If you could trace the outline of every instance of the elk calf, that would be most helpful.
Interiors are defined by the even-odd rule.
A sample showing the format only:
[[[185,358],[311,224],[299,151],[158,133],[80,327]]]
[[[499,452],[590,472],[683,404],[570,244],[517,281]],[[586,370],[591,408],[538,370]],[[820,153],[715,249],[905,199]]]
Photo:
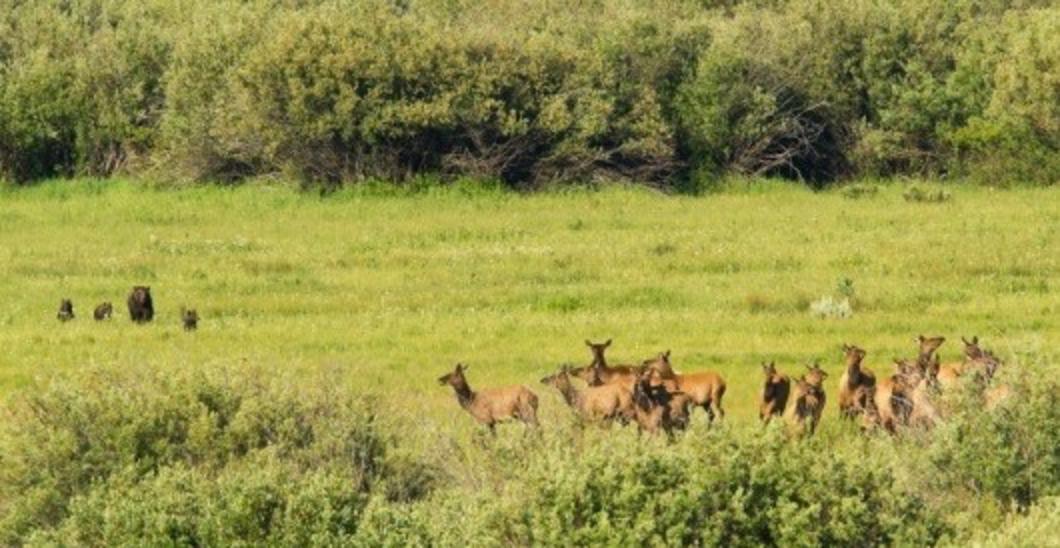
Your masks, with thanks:
[[[635,418],[632,392],[620,384],[608,384],[597,386],[591,386],[583,390],[576,389],[570,382],[570,367],[565,365],[558,373],[541,379],[541,384],[552,386],[558,390],[568,405],[584,418],[593,421],[605,421],[618,420],[625,422]]]
[[[679,392],[671,392],[661,385],[652,386],[651,381],[652,372],[646,369],[638,378],[634,386],[633,398],[635,417],[641,430],[654,433],[661,429],[671,436],[675,429],[686,429],[689,422],[689,412],[692,401],[686,394]]]
[[[536,413],[538,405],[538,398],[534,393],[524,386],[519,385],[489,389],[478,392],[472,391],[464,374],[468,367],[458,363],[453,372],[441,376],[438,380],[441,385],[450,385],[454,389],[460,406],[471,414],[476,421],[488,427],[493,433],[496,423],[512,419],[519,420],[528,425],[536,427],[538,423]]]
[[[777,372],[774,362],[762,363],[765,379],[760,404],[760,419],[767,425],[774,416],[781,417],[786,407],[791,387],[790,379],[786,375],[782,375]]]
[[[57,319],[64,322],[74,319],[75,318],[72,300],[68,299],[62,299],[57,315]]]
[[[670,350],[659,354],[656,358],[645,361],[644,366],[656,376],[660,383],[672,391],[688,394],[693,406],[702,406],[712,423],[716,417],[720,419],[724,418],[724,411],[722,407],[722,399],[726,390],[726,384],[720,375],[710,371],[686,374],[676,374],[669,360]]]

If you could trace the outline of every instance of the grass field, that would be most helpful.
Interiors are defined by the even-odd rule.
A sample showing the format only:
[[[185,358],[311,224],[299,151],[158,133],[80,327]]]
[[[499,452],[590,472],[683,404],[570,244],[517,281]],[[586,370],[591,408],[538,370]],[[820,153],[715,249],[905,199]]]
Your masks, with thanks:
[[[112,364],[122,368],[185,368],[246,361],[277,369],[335,369],[356,389],[390,396],[412,394],[403,407],[428,425],[469,428],[471,421],[457,409],[450,390],[435,381],[458,360],[469,364],[472,387],[523,382],[542,395],[545,417],[567,412],[557,396],[536,382],[563,362],[587,363],[589,354],[582,341],[612,338],[611,363],[637,361],[671,348],[677,370],[716,369],[729,381],[725,405],[733,422],[753,420],[762,360],[776,360],[782,371],[795,372],[815,358],[838,377],[841,342],[855,343],[869,350],[868,366],[887,371],[892,357],[914,354],[913,337],[920,333],[946,335],[943,358],[958,358],[960,335],[978,335],[1001,355],[1051,352],[1060,336],[1060,189],[995,190],[957,187],[950,201],[939,204],[905,202],[901,185],[888,186],[871,198],[851,200],[836,192],[815,193],[789,184],[759,183],[702,197],[672,196],[628,188],[521,195],[469,187],[413,193],[345,192],[322,197],[279,187],[152,189],[125,182],[47,183],[0,194],[0,391],[8,395],[40,379],[91,364]],[[848,319],[820,319],[809,313],[810,302],[835,292],[843,278],[854,282],[854,315]],[[132,284],[151,285],[157,312],[155,323],[139,327],[128,321],[124,300]],[[203,318],[197,333],[180,330],[179,307],[197,307]],[[108,323],[94,323],[90,310],[102,300],[114,301],[117,315]],[[78,319],[61,325],[54,316],[61,297],[73,298]]]

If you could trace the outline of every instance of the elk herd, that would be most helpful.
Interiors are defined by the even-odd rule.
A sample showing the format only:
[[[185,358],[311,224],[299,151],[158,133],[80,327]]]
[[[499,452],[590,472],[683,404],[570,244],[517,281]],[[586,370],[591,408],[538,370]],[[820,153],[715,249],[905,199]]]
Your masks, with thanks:
[[[541,379],[539,383],[554,388],[575,414],[584,421],[606,424],[636,424],[640,432],[672,434],[689,426],[693,410],[701,406],[711,423],[726,417],[722,403],[727,384],[717,372],[678,373],[671,364],[669,350],[636,365],[610,365],[604,356],[612,341],[597,343],[586,341],[593,360],[582,368],[564,364],[557,372]],[[964,340],[964,358],[960,362],[942,363],[937,351],[946,338],[917,336],[918,352],[916,359],[895,359],[891,375],[879,377],[865,365],[866,351],[853,345],[842,345],[844,365],[836,396],[840,417],[857,422],[864,431],[881,430],[895,435],[901,428],[930,428],[942,419],[937,399],[946,390],[954,389],[962,378],[970,378],[985,407],[992,408],[1009,395],[1010,387],[991,382],[1001,363],[994,354],[981,348],[977,337]],[[759,397],[759,419],[764,424],[781,417],[792,435],[812,435],[817,428],[827,400],[825,382],[828,375],[817,362],[806,366],[806,370],[796,380],[778,371],[775,362],[762,363],[764,382]],[[497,423],[513,419],[537,427],[538,396],[526,386],[519,385],[474,391],[464,376],[469,367],[458,363],[453,371],[439,378],[440,384],[453,387],[459,403],[473,418],[493,431]]]

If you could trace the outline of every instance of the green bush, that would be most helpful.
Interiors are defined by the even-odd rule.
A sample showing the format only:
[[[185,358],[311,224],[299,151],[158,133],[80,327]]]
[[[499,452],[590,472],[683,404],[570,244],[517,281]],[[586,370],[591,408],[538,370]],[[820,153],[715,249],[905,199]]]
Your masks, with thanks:
[[[928,460],[930,467],[925,475],[932,487],[942,492],[968,493],[966,500],[980,505],[985,497],[1002,510],[1012,507],[1025,508],[1043,497],[1060,495],[1060,403],[1055,382],[1042,382],[1033,371],[1022,369],[1004,376],[994,384],[1007,384],[1013,394],[992,411],[985,412],[977,389],[970,385],[959,404],[956,420],[948,421],[935,433]]]
[[[561,421],[522,436],[509,429],[496,435],[422,443],[422,433],[392,420],[381,420],[387,409],[330,379],[313,375],[269,377],[252,368],[217,367],[195,373],[90,370],[57,381],[34,395],[17,398],[7,405],[0,442],[0,540],[6,545],[234,544],[427,546],[516,544],[719,545],[920,545],[980,539],[987,529],[1011,521],[1008,537],[1051,521],[1050,499],[1060,495],[1060,418],[1056,383],[1039,381],[1047,365],[1029,362],[1005,365],[997,382],[1009,384],[1012,396],[988,412],[973,381],[941,402],[947,419],[933,431],[864,437],[830,422],[811,439],[789,440],[782,425],[694,427],[673,441],[638,435],[634,428],[602,430]],[[1012,515],[1030,509],[1027,519]]]
[[[522,544],[801,545],[928,544],[938,539],[945,529],[938,515],[929,509],[917,494],[897,489],[879,460],[825,448],[827,443],[788,443],[778,428],[765,434],[753,431],[703,436],[691,435],[670,451],[646,451],[635,444],[603,445],[577,455],[563,453],[544,463],[533,463],[525,488],[526,501],[497,524],[500,537]]]
[[[293,388],[289,378],[263,381],[253,371],[221,369],[205,373],[87,373],[71,383],[59,383],[14,403],[0,439],[0,539],[8,546],[31,534],[75,544],[109,544],[127,542],[141,535],[162,535],[170,540],[195,539],[198,544],[225,544],[234,539],[280,540],[352,534],[368,493],[377,488],[397,499],[422,496],[430,486],[431,474],[422,466],[386,456],[392,441],[377,424],[373,403],[353,396],[321,379]]]

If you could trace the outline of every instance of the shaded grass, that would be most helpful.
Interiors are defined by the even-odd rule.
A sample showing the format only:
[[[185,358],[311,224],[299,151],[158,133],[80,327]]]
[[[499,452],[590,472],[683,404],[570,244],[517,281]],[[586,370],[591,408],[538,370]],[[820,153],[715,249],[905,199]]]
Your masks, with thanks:
[[[243,360],[283,369],[338,367],[357,388],[390,396],[405,394],[409,413],[447,428],[471,428],[435,378],[457,361],[470,362],[472,386],[524,382],[545,396],[543,406],[564,413],[560,399],[535,383],[560,363],[589,361],[581,340],[615,338],[610,357],[615,362],[634,362],[671,348],[678,370],[719,369],[730,383],[725,404],[733,421],[753,421],[761,360],[776,359],[783,372],[798,372],[805,362],[819,358],[838,383],[841,343],[855,343],[869,350],[869,367],[886,371],[893,356],[911,355],[917,333],[946,335],[943,359],[957,358],[959,336],[976,334],[1003,355],[1060,336],[1059,250],[1060,190],[1024,189],[1000,193],[978,188],[954,188],[951,200],[941,204],[907,203],[900,187],[883,186],[872,200],[848,200],[836,192],[814,194],[790,185],[751,185],[704,197],[668,196],[633,187],[526,195],[458,189],[402,193],[349,190],[322,197],[277,186],[196,187],[175,191],[151,190],[127,181],[45,184],[0,194],[0,349],[0,390],[7,393],[40,378],[88,363],[112,363],[122,367],[180,368]],[[834,290],[843,277],[853,279],[857,303],[851,320],[821,320],[810,317],[808,303]],[[151,284],[159,313],[155,324],[139,327],[127,321],[123,302],[131,285]],[[179,306],[197,307],[203,317],[197,334],[180,331]],[[115,303],[118,314],[108,325],[91,322],[91,308],[105,299]],[[61,326],[53,318],[60,298],[73,297],[79,319]]]

